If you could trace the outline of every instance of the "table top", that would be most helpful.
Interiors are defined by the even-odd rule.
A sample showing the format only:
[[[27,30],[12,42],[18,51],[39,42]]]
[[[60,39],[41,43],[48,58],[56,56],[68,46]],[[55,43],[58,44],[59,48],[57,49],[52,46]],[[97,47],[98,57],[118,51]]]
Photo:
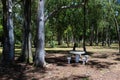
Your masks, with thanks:
[[[69,53],[73,54],[77,54],[82,55],[80,54],[85,54],[85,52],[83,51],[70,51]]]

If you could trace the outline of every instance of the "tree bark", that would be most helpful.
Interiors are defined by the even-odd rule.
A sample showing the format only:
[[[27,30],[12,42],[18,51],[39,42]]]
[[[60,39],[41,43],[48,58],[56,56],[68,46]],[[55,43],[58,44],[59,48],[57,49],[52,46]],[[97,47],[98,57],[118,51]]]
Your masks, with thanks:
[[[57,37],[58,45],[61,45],[62,43],[62,31],[58,26],[57,31]]]
[[[95,37],[96,41],[96,43],[95,41],[97,47],[99,43],[99,37],[98,26],[95,31],[96,35],[96,39]]]
[[[105,44],[104,38],[105,38],[104,34],[105,32],[105,28],[103,28],[102,33],[102,46],[106,45]]]
[[[86,45],[85,40],[86,42],[86,6],[84,4],[84,22],[83,35],[83,49],[86,53]]]
[[[74,42],[73,49],[73,51],[76,51],[77,43]]]
[[[44,0],[39,0],[38,3],[39,3],[38,6],[38,18],[37,25],[38,23],[37,28],[38,26],[37,35],[37,44],[35,58],[35,66],[40,67],[45,67],[46,64],[45,59],[45,49],[44,51],[45,40],[44,27]]]
[[[12,0],[2,0],[3,8],[3,25],[4,39],[3,44],[2,59],[2,63],[6,65],[12,64],[14,61],[14,33],[13,28],[14,30],[13,26],[12,13]]]
[[[68,33],[66,35],[66,42],[68,49],[70,46],[70,41]]]
[[[31,38],[31,0],[25,0],[23,1],[24,9],[24,23],[23,32],[23,36],[22,49],[22,53],[19,59],[20,61],[25,62],[26,61],[28,63],[33,63],[33,58],[32,51]]]
[[[106,41],[109,48],[110,46],[110,25],[106,30]]]
[[[119,54],[120,52],[120,35],[118,22],[115,16],[114,18],[115,24],[117,33],[118,39],[119,46],[118,44],[119,48]]]
[[[90,34],[91,32],[90,37],[90,46],[93,46],[94,34],[94,23],[92,23],[91,30]]]

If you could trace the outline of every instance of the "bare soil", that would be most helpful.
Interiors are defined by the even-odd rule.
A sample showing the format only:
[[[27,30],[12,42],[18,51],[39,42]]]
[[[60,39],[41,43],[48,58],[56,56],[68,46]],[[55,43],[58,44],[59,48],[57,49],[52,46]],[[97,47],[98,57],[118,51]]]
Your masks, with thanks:
[[[46,62],[50,64],[47,65],[47,68],[42,69],[40,68],[36,68],[32,66],[34,65],[28,65],[24,63],[15,63],[17,64],[13,66],[8,68],[2,67],[0,67],[0,80],[120,80],[120,54],[116,53],[119,51],[116,49],[102,49],[90,48],[88,49],[89,61],[84,65],[82,65],[82,62],[76,63],[75,64],[74,57],[73,55],[72,59],[71,64],[68,64],[67,61],[67,57],[68,51],[47,51],[48,53],[46,55]]]

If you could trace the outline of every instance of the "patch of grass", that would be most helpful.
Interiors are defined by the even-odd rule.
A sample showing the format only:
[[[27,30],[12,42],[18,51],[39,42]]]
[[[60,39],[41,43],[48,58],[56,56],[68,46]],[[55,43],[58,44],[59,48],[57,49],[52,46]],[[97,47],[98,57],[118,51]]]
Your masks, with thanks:
[[[21,45],[19,44],[15,44],[15,48],[21,48]]]
[[[83,78],[82,80],[89,80],[89,78],[85,77],[87,78]]]
[[[15,49],[15,56],[20,56],[21,52],[21,49]]]
[[[94,49],[118,49],[118,44],[111,44],[109,48],[106,44],[106,46],[100,46],[102,45],[98,46],[90,46]]]

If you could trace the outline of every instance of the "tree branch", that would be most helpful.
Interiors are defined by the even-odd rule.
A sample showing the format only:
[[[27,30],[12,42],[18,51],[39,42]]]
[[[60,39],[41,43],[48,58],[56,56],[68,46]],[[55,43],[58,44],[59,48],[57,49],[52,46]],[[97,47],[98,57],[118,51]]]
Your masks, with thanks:
[[[13,6],[13,7],[19,3],[23,1],[24,0],[19,0],[19,1],[14,3]]]
[[[48,19],[49,18],[60,12],[61,10],[73,8],[79,8],[85,5],[86,5],[89,0],[84,0],[81,4],[75,5],[63,6],[60,7],[56,9],[50,13],[46,16],[45,17],[45,23]]]

